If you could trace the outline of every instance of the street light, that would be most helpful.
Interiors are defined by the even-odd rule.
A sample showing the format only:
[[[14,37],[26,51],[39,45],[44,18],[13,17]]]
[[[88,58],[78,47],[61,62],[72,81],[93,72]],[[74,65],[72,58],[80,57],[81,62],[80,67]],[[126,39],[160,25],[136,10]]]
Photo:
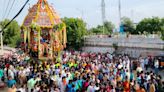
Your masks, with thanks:
[[[3,34],[2,36],[3,33],[0,27],[1,32],[0,30],[1,43],[1,53],[3,53]]]
[[[119,17],[119,28],[118,26],[119,33],[121,30],[121,26],[122,24],[121,21],[122,23],[121,19],[122,21],[121,16],[122,16],[121,13],[121,0],[118,0],[118,5]]]
[[[121,1],[119,0],[118,4],[119,2],[119,20],[120,22],[119,27],[121,24]]]

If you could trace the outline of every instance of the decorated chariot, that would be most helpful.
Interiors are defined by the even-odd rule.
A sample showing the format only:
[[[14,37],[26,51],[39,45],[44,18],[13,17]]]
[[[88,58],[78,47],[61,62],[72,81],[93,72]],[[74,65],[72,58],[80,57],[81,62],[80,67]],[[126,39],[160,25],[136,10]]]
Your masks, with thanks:
[[[21,46],[22,50],[23,50],[27,53],[31,54],[31,55],[39,58],[40,59],[45,58],[49,59],[53,59],[54,55],[59,52],[63,50],[66,46],[67,40],[66,31],[66,27],[65,23],[63,23],[59,16],[51,5],[50,6],[46,0],[38,0],[37,4],[33,5],[29,10],[28,14],[25,18],[23,24],[21,28],[21,35],[22,39]]]

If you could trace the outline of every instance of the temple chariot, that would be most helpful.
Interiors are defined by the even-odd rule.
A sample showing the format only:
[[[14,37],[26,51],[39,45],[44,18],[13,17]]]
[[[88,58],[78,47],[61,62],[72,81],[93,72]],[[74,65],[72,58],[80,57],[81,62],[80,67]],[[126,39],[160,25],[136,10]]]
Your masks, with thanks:
[[[66,27],[65,23],[63,23],[59,16],[51,5],[48,4],[47,0],[38,0],[37,4],[33,5],[30,9],[29,7],[29,11],[26,17],[25,18],[21,28],[21,38],[22,36],[21,46],[22,50],[23,50],[27,53],[28,53],[32,56],[41,59],[45,58],[46,59],[52,59],[54,58],[56,54],[54,53],[58,53],[63,50],[66,46],[67,40],[66,31]]]

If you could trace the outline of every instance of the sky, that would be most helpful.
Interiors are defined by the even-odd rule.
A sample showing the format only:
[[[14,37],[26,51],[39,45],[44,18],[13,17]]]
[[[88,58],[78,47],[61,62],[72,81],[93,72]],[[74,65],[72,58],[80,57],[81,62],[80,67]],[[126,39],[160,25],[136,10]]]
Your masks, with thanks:
[[[46,0],[50,3],[49,4],[53,5],[55,9],[60,16],[61,17],[76,17],[81,18],[87,23],[87,27],[89,28],[94,27],[100,24],[102,24],[101,11],[101,0]],[[140,21],[144,18],[147,18],[155,16],[162,17],[160,18],[164,17],[164,0],[121,0],[121,13],[122,17],[125,16],[130,18],[135,22],[133,23],[137,23]],[[25,2],[27,0],[16,0],[15,1],[12,8],[10,8],[12,5],[12,3],[14,0],[0,0],[0,21],[4,20],[6,18],[11,19],[19,10]],[[118,26],[119,22],[119,18],[118,13],[119,15],[118,8],[118,0],[105,0],[106,6],[106,20],[111,22]],[[16,19],[20,25],[21,25],[24,19],[28,12],[28,8],[36,3],[37,3],[38,0],[30,0],[29,3],[22,12]],[[8,3],[8,1],[10,1],[8,9],[6,10]]]

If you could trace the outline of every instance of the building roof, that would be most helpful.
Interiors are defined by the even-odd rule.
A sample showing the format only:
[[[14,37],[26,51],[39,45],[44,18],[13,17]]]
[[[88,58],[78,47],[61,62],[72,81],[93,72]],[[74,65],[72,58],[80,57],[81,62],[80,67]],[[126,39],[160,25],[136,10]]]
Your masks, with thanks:
[[[59,15],[57,14],[54,8],[50,5],[48,3],[46,0],[38,0],[37,4],[33,5],[31,9],[30,7],[28,14],[25,19],[23,23],[23,25],[29,27],[33,22],[37,24],[38,26],[43,27],[53,27],[53,25],[58,24],[61,22]]]

